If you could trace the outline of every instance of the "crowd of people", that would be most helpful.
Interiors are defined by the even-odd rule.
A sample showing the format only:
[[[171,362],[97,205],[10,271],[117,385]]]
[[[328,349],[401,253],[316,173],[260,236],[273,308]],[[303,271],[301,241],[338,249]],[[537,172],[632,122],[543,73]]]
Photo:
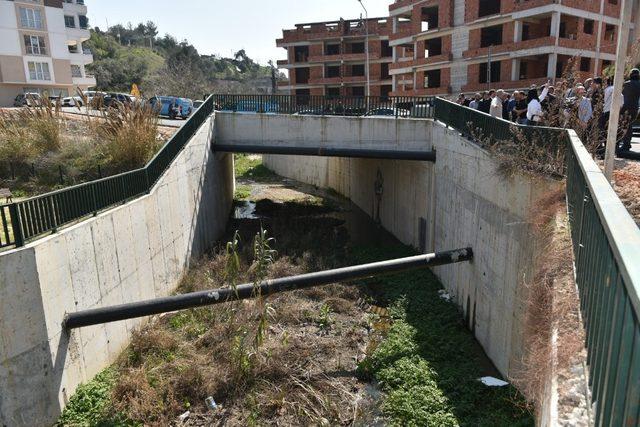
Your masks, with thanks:
[[[534,85],[526,91],[517,90],[510,93],[501,89],[477,93],[470,99],[463,94],[459,95],[457,102],[461,105],[520,124],[536,126],[544,125],[574,128],[581,135],[588,134],[595,136],[598,154],[603,155],[607,136],[607,131],[614,94],[613,78],[596,77],[582,82],[573,82],[569,80],[558,80],[555,85],[549,81],[540,87]],[[632,125],[638,116],[640,97],[640,70],[635,68],[630,72],[629,80],[625,82],[622,92],[621,127],[624,136],[619,139],[616,149],[617,153],[630,150],[633,132]]]

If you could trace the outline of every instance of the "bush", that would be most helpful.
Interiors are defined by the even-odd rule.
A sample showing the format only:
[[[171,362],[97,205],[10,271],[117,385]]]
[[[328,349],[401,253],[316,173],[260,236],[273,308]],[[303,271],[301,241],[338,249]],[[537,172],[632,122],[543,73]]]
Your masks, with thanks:
[[[127,105],[121,104],[116,108],[109,108],[103,115],[104,121],[97,124],[96,131],[98,138],[103,140],[107,163],[118,172],[131,170],[143,167],[146,163],[156,152],[160,144],[158,137],[158,118],[156,112],[148,105],[135,104]]]

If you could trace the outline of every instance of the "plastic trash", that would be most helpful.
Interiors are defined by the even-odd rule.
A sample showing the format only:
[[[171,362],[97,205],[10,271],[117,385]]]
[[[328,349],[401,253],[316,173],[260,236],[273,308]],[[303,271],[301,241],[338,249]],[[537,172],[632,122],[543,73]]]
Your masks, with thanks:
[[[438,291],[440,298],[448,302],[452,301],[451,300],[451,296],[446,290],[442,289]]]
[[[484,377],[477,379],[480,381],[485,385],[491,387],[503,387],[509,385],[509,383],[499,379],[492,377],[486,376],[488,377]]]
[[[214,411],[218,409],[218,406],[213,398],[213,397],[210,396],[206,398],[205,402],[207,406],[210,410]]]
[[[180,422],[184,422],[185,420],[189,418],[190,414],[190,411],[186,411],[185,413],[181,414],[178,418]]]

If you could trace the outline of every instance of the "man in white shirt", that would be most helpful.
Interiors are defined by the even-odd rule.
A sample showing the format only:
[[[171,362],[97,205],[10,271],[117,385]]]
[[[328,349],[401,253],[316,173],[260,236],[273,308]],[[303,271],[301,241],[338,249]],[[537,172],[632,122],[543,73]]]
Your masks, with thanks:
[[[582,87],[577,89],[577,98],[576,102],[578,109],[578,114],[579,122],[583,129],[587,129],[586,128],[589,122],[593,116],[593,112],[591,102],[586,96],[586,89]]]
[[[527,97],[527,125],[539,125],[543,118],[544,114],[541,103],[547,96],[549,89],[550,82],[549,82],[543,86],[542,94],[538,95],[537,87],[536,89],[534,85],[529,91]]]
[[[476,93],[473,100],[470,102],[469,107],[470,108],[475,109],[477,110],[479,106],[479,102],[480,98],[481,97],[479,93]]]
[[[502,118],[502,99],[505,92],[501,89],[496,92],[498,93],[494,92],[492,94],[490,109],[490,115],[493,117]]]

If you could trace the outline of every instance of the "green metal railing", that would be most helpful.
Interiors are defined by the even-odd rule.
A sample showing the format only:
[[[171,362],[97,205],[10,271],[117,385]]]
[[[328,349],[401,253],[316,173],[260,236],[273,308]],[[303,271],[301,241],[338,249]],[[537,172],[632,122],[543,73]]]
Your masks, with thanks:
[[[586,332],[586,343],[593,401],[596,402],[596,425],[617,426],[640,425],[640,326],[638,322],[640,311],[640,230],[600,170],[576,135],[573,132],[567,151],[567,199],[575,260],[576,280],[579,290],[581,309]]]
[[[214,110],[213,98],[209,97],[181,128],[159,151],[144,168],[139,169],[66,188],[0,207],[0,247],[19,246],[44,234],[54,232],[61,227],[98,213],[103,210],[126,202],[149,192],[185,145]]]
[[[465,136],[475,140],[482,139],[484,143],[494,143],[498,141],[509,141],[521,139],[526,139],[534,141],[539,145],[552,149],[564,148],[567,142],[568,135],[565,129],[536,126],[521,125],[475,110],[441,98],[436,98],[434,118],[459,131]]]
[[[370,116],[409,117],[420,118],[433,118],[433,111],[434,97],[384,97],[376,96],[364,97],[281,95],[213,95],[217,110],[250,113],[262,113],[306,115]]]

